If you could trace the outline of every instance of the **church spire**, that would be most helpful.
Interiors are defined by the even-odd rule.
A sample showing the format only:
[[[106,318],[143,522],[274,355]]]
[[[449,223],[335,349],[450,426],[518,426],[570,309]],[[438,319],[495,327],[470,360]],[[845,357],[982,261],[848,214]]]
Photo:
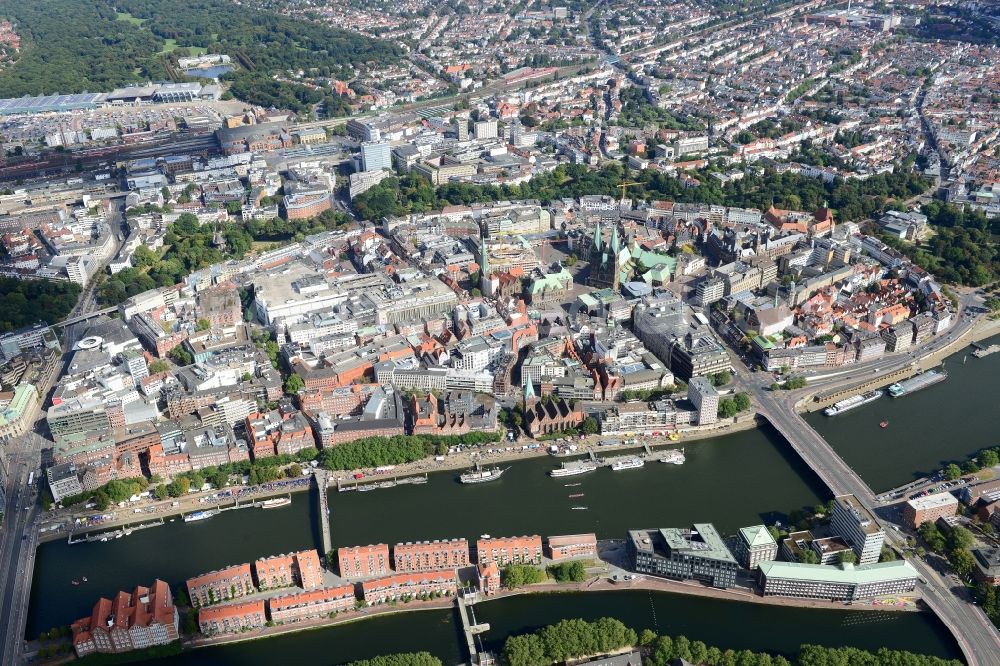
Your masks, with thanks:
[[[618,227],[616,223],[613,227],[613,229],[610,243],[612,255],[618,255],[620,248],[618,233]]]
[[[523,390],[525,403],[530,398],[535,398],[536,396],[533,385],[530,375],[527,375],[523,384]]]
[[[602,241],[600,221],[598,220],[595,226],[595,230],[593,242],[593,248],[595,252],[600,252],[602,247]]]

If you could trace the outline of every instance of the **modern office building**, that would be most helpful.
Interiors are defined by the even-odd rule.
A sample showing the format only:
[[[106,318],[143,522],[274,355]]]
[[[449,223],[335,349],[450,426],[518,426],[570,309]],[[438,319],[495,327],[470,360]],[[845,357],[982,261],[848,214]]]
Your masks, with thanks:
[[[712,385],[710,380],[705,377],[696,376],[691,378],[688,385],[688,397],[697,410],[697,425],[708,425],[716,423],[718,417],[719,393]]]
[[[51,435],[57,444],[83,439],[89,437],[89,433],[106,433],[112,429],[112,425],[103,402],[95,397],[81,397],[61,402],[52,406],[48,409],[46,417]]]
[[[480,140],[487,139],[493,139],[498,138],[498,122],[495,120],[482,120],[475,123],[474,128],[475,138]]]
[[[760,562],[775,560],[777,556],[778,546],[771,534],[763,524],[749,527],[740,528],[737,534],[734,553],[741,566],[748,569],[756,569]]]
[[[362,171],[369,172],[375,172],[385,170],[392,171],[391,149],[390,144],[386,142],[366,142],[361,145],[361,159]]]
[[[869,511],[857,501],[853,495],[842,495],[834,499],[831,521],[831,530],[850,544],[857,556],[859,566],[878,562],[885,534]]]
[[[307,219],[317,216],[332,208],[332,196],[326,191],[308,191],[288,194],[283,197],[283,201],[286,218],[290,220]]]
[[[857,566],[851,564],[829,565],[780,562],[761,562],[759,566],[760,585],[764,595],[849,601],[870,598],[877,596],[912,592],[915,588],[919,575],[915,568],[905,560]]]
[[[905,502],[903,508],[903,515],[904,523],[913,528],[919,527],[923,522],[933,522],[942,517],[955,515],[958,509],[958,501],[950,492],[943,492],[910,499]]]
[[[725,283],[721,278],[714,277],[708,277],[699,282],[696,287],[696,303],[703,308],[707,307],[723,298],[725,294]]]
[[[636,572],[680,580],[698,580],[718,588],[728,588],[734,586],[738,564],[712,524],[695,524],[692,529],[668,528],[635,530],[629,531],[626,541],[626,548],[631,565]]]
[[[57,504],[65,498],[82,493],[84,489],[80,480],[80,471],[74,463],[68,462],[48,467],[46,471],[49,486],[53,499]]]

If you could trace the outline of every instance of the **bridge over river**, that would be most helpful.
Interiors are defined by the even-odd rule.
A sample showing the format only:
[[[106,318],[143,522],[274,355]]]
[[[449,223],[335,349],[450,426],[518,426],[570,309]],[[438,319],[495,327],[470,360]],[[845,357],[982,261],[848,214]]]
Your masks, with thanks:
[[[905,547],[905,536],[889,527],[878,514],[875,494],[869,486],[803,418],[796,410],[795,399],[787,393],[756,389],[755,398],[759,416],[771,424],[788,442],[792,448],[827,486],[833,495],[853,494],[876,518],[886,533],[886,543],[897,548]],[[910,562],[922,576],[918,589],[927,606],[939,617],[955,637],[969,666],[989,666],[996,663],[1000,650],[1000,634],[962,586],[952,584],[921,558],[910,558]]]

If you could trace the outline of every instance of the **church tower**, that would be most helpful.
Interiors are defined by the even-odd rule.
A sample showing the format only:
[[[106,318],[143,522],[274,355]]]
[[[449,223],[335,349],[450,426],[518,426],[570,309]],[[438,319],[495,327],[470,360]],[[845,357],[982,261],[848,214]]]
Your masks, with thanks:
[[[595,233],[590,255],[590,275],[589,282],[592,287],[609,287],[616,290],[620,287],[620,260],[622,253],[622,247],[619,237],[617,224],[613,224],[610,242],[605,244],[601,235],[601,230],[599,222],[595,228]]]

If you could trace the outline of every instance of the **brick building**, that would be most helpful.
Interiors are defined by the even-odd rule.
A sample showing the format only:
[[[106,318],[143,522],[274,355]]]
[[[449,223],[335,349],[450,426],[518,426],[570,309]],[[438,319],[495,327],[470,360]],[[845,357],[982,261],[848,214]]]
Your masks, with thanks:
[[[356,578],[388,575],[391,569],[391,562],[388,544],[376,544],[364,546],[342,547],[337,549],[338,569],[342,578]]]
[[[238,290],[234,284],[227,282],[212,288],[200,291],[197,296],[197,319],[205,319],[214,327],[233,326],[243,323],[242,307]]]
[[[439,540],[411,543],[397,543],[393,548],[393,557],[394,567],[397,572],[414,572],[444,569],[452,569],[469,565],[469,548],[468,541],[463,539],[453,539],[451,540]]]
[[[323,575],[317,550],[307,550],[290,554],[258,559],[254,564],[254,571],[259,589],[263,590],[290,586],[297,583],[304,589],[308,590],[321,587]]]
[[[353,609],[356,602],[356,598],[353,585],[344,585],[336,587],[322,588],[270,598],[268,602],[271,620],[276,623],[292,622],[329,615],[331,613]]]
[[[424,596],[453,596],[457,590],[457,581],[453,572],[436,572],[434,573],[402,573],[369,580],[362,583],[363,600],[370,605],[384,603],[401,599],[405,597],[414,598]]]
[[[597,558],[597,542],[596,535],[592,533],[584,534],[556,536],[551,536],[546,539],[546,556],[555,561],[583,558]]]
[[[119,653],[169,643],[179,638],[179,622],[177,609],[173,601],[169,584],[157,579],[150,588],[136,587],[131,593],[120,591],[113,600],[102,598],[96,603],[90,615],[74,622],[71,627],[73,646],[79,658],[94,653]]]
[[[264,601],[257,600],[245,602],[201,608],[198,612],[198,623],[202,634],[209,636],[228,633],[234,633],[249,629],[264,627],[266,620]]]
[[[524,564],[541,564],[543,550],[541,537],[536,535],[533,536],[489,538],[480,538],[476,543],[477,562],[481,564],[492,561],[496,562],[501,566],[511,563]]]
[[[501,581],[500,570],[496,563],[492,561],[485,563],[477,564],[477,574],[479,590],[486,596],[491,596],[500,591]]]
[[[229,567],[189,579],[186,584],[189,598],[195,607],[205,606],[251,594],[255,591],[253,581],[250,564],[246,563]]]
[[[958,508],[959,501],[949,492],[942,492],[921,497],[917,497],[906,501],[903,507],[903,515],[904,523],[913,528],[918,527],[925,522],[935,522],[938,518],[956,515]]]

